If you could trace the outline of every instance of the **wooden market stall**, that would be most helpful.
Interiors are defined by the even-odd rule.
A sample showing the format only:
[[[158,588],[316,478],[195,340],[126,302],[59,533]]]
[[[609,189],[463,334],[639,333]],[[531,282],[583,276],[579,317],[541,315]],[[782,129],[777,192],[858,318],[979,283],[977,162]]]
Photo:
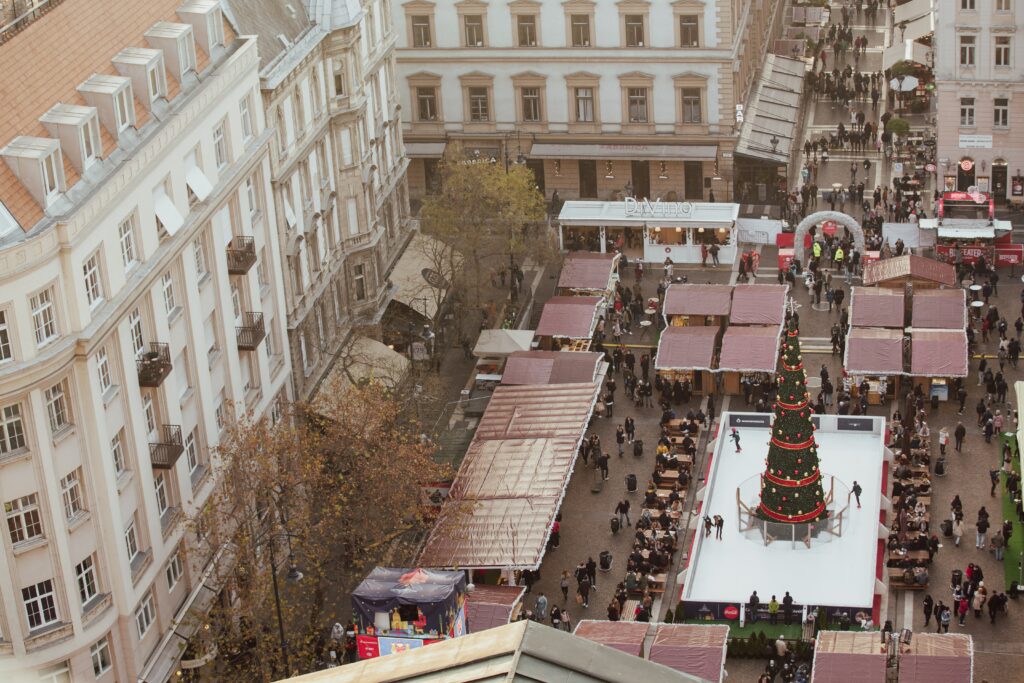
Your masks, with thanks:
[[[966,291],[962,289],[943,289],[941,290],[927,290],[915,293],[912,302],[911,326],[915,329],[937,329],[966,330],[967,318]]]
[[[970,635],[957,633],[915,633],[910,643],[900,645],[898,683],[970,683],[973,679],[973,641]]]
[[[672,284],[667,288],[663,310],[666,326],[710,326],[724,329],[731,310],[733,289],[733,285],[699,284]]]
[[[820,630],[816,639],[814,653],[812,683],[849,683],[853,674],[857,683],[886,683],[887,653],[886,646],[882,644],[877,632]]]
[[[742,395],[742,380],[746,379],[754,386],[765,384],[771,380],[776,369],[782,325],[775,326],[731,326],[726,330],[722,342],[717,371],[722,374],[721,383],[722,390],[726,395]]]
[[[904,292],[900,289],[893,289],[853,287],[849,306],[850,324],[855,328],[904,328],[906,315],[905,308]]]
[[[869,405],[878,405],[884,400],[898,395],[900,378],[904,375],[904,333],[902,329],[890,329],[870,327],[862,328],[854,327],[848,335],[844,365],[851,395],[858,396],[860,384],[866,379],[869,386],[868,401]]]
[[[788,285],[771,285],[755,284],[753,285],[736,285],[733,289],[731,309],[729,315],[729,325],[748,325],[781,326],[785,319],[785,310],[788,289]]]
[[[545,304],[535,334],[541,350],[559,350],[588,351],[596,329],[603,299],[595,296],[554,296]]]
[[[702,395],[713,393],[715,385],[713,374],[715,352],[722,334],[718,327],[703,326],[668,327],[661,334],[654,365],[656,372],[663,380],[685,382],[689,382],[693,394]]]
[[[903,288],[908,284],[912,285],[915,293],[925,289],[944,287],[954,287],[956,283],[956,272],[954,266],[933,259],[910,254],[884,259],[865,265],[863,273],[863,285],[893,288]]]
[[[968,373],[967,335],[964,330],[915,330],[911,334],[911,363],[910,370],[915,386],[920,382],[926,396],[935,396],[942,402],[954,397],[953,378],[965,378]]]
[[[557,294],[567,296],[599,296],[609,303],[613,301],[618,275],[618,266],[621,256],[617,253],[573,252],[567,255],[563,263],[557,286]]]

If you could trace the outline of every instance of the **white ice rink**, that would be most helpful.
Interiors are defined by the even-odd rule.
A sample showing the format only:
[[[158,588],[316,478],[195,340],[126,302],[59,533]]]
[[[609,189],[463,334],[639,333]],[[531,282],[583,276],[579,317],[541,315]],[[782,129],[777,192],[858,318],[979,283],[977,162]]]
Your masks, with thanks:
[[[884,450],[883,439],[884,418],[856,418],[862,426],[870,419],[872,431],[837,431],[837,415],[823,415],[816,434],[824,489],[827,496],[830,475],[837,479],[835,510],[845,506],[846,493],[856,479],[863,490],[860,510],[851,498],[849,514],[844,521],[842,536],[807,547],[801,543],[775,542],[766,546],[749,532],[744,536],[738,531],[737,486],[762,472],[768,448],[769,428],[740,428],[742,453],[736,453],[732,440],[719,437],[708,478],[701,515],[721,515],[725,521],[723,540],[716,541],[713,534],[705,539],[699,524],[683,594],[684,601],[745,603],[755,589],[763,605],[775,594],[779,601],[788,590],[797,604],[859,608],[872,606],[875,587]],[[723,414],[721,437],[729,433],[729,412]],[[749,506],[756,501],[744,500]]]

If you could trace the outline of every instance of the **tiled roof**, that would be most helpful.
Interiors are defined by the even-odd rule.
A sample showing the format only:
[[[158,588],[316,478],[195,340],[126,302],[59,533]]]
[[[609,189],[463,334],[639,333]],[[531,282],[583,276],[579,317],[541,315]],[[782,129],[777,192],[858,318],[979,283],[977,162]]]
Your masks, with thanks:
[[[0,99],[4,104],[4,112],[0,119],[0,148],[19,135],[52,137],[37,119],[58,102],[88,105],[75,88],[95,73],[118,75],[111,60],[122,49],[130,46],[143,47],[147,45],[143,35],[157,20],[180,22],[175,10],[183,4],[183,0],[127,0],[116,2],[109,0],[68,0],[58,6],[0,47]],[[44,215],[40,207],[5,163],[0,162],[0,198],[26,231]],[[78,175],[68,161],[70,154],[64,151],[66,180],[69,188],[78,180]],[[148,119],[148,112],[136,101],[137,125],[141,127]],[[169,99],[178,93],[180,85],[167,73]],[[208,58],[197,43],[197,68],[202,69],[208,62]],[[114,149],[112,137],[103,135],[104,157]]]

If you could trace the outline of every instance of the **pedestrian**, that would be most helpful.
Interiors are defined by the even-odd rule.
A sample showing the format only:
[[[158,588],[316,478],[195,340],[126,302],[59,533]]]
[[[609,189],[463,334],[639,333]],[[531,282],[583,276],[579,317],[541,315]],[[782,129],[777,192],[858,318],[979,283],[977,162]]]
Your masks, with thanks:
[[[587,575],[590,581],[591,587],[595,590],[597,589],[596,578],[597,564],[592,557],[589,557],[585,565]]]
[[[550,618],[552,627],[556,629],[560,629],[561,627],[562,617],[563,611],[556,605],[551,608]]]
[[[991,540],[991,544],[994,552],[995,561],[1002,561],[1004,555],[1006,542],[1001,529],[997,529]]]
[[[777,623],[777,617],[780,605],[777,600],[775,595],[771,595],[773,596],[768,604],[768,608],[770,623],[774,625]]]
[[[948,427],[943,426],[940,430],[938,439],[940,448],[940,455],[946,455],[946,447],[948,443],[949,437],[949,432]]]
[[[934,604],[933,603],[933,599],[931,595],[927,594],[924,599],[923,604],[923,609],[925,620],[923,625],[927,628],[930,620],[932,616]]]
[[[721,541],[723,537],[724,525],[724,518],[720,515],[716,514],[713,519],[714,519],[714,524],[716,531],[716,539]]]
[[[570,574],[568,570],[563,570],[561,575],[560,582],[560,588],[563,595],[563,603],[567,601],[570,583],[569,582],[570,578]]]
[[[537,616],[539,621],[545,621],[548,616],[548,599],[542,590],[536,600],[534,612]]]
[[[986,535],[990,525],[987,515],[982,517],[980,514],[976,524],[976,549],[985,549]]]
[[[748,610],[750,613],[750,621],[752,624],[757,622],[758,618],[758,612],[760,601],[756,590],[752,592],[752,593],[748,601]]]
[[[855,497],[858,509],[862,508],[861,507],[860,496],[862,492],[861,486],[854,479],[853,485],[851,489]]]
[[[999,484],[1000,480],[1000,469],[990,470],[990,482],[991,480],[990,496],[993,497],[995,496],[995,490]]]
[[[632,444],[635,439],[635,420],[631,417],[627,417],[624,424],[626,436],[629,443]]]
[[[944,604],[940,599],[937,609],[937,633],[948,632],[951,619],[951,611],[949,607],[944,605]]]
[[[966,435],[966,429],[962,422],[959,422],[954,432],[955,446],[955,451],[962,453],[962,449],[963,441]]]
[[[704,525],[704,538],[710,537],[714,525],[712,519],[708,515],[704,515],[703,519]]]
[[[964,533],[964,523],[962,519],[954,518],[952,526],[952,531],[954,538],[954,544],[959,547],[961,539]]]
[[[600,470],[603,480],[607,481],[609,478],[609,463],[610,457],[608,453],[603,453],[597,457],[597,464]]]
[[[583,580],[579,583],[578,590],[578,595],[577,602],[585,608],[589,607],[589,596],[591,588],[591,582],[588,576],[584,576]]]
[[[958,625],[963,626],[965,625],[965,621],[969,608],[969,601],[966,596],[962,596],[957,605]]]
[[[616,434],[615,438],[617,446],[618,456],[621,458],[624,454],[624,446],[626,439],[626,434],[623,425],[619,425],[616,430]]]
[[[615,511],[618,516],[620,528],[622,525],[623,519],[625,519],[626,525],[631,527],[631,521],[629,516],[630,502],[626,499],[622,499],[617,505]]]
[[[782,602],[784,617],[784,623],[789,626],[792,617],[794,600],[787,590]]]
[[[734,451],[739,454],[742,450],[740,446],[740,434],[734,426],[730,435],[730,439],[734,440],[736,450]]]

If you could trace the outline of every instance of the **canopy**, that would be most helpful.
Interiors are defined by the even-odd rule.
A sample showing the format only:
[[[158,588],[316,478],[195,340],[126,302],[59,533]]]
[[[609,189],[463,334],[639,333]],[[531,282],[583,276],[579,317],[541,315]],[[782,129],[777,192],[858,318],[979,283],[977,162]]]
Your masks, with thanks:
[[[719,328],[710,326],[670,326],[663,331],[660,337],[655,363],[655,370],[711,370],[714,358],[715,346]]]
[[[644,644],[650,624],[646,623],[623,621],[612,622],[608,621],[584,620],[579,622],[574,632],[575,635],[616,649],[641,658],[644,658]]]
[[[865,265],[864,269],[863,280],[865,286],[873,285],[897,279],[913,279],[926,280],[941,285],[952,286],[956,284],[955,267],[950,264],[919,256],[908,254],[880,260]]]
[[[897,375],[904,374],[903,353],[903,330],[853,327],[848,336],[844,364],[847,373],[859,375]]]
[[[967,309],[964,289],[937,289],[916,291],[912,300],[912,326],[916,329],[928,328],[935,329],[960,330],[966,329],[967,317]]]
[[[580,352],[566,353],[554,351],[526,351],[513,353],[507,360],[502,376],[502,385],[539,385],[593,382],[598,375],[604,354],[593,352]]]
[[[508,624],[517,604],[521,601],[526,587],[518,586],[478,584],[466,595],[466,621],[468,633],[474,633]]]
[[[613,279],[620,255],[616,253],[607,254],[586,252],[574,252],[565,258],[558,282],[558,288],[580,291],[598,291],[602,292],[614,289]]]
[[[788,287],[784,285],[738,285],[734,287],[730,317],[730,325],[781,325],[785,318],[785,306]]]
[[[934,9],[933,0],[911,0],[894,8],[894,23],[897,25],[901,22],[905,21],[910,22],[931,13]]]
[[[518,351],[529,351],[535,333],[530,330],[485,329],[480,332],[473,354],[478,358],[499,358],[506,357]]]
[[[731,308],[733,285],[697,284],[672,284],[667,288],[663,310],[666,316],[682,315],[687,316],[728,316]]]
[[[915,633],[911,642],[899,656],[899,683],[959,683],[972,680],[973,672],[973,641],[969,635],[954,633],[943,634],[925,633]]]
[[[728,625],[706,625],[672,624],[657,626],[653,642],[650,647],[649,660],[664,665],[681,672],[719,683],[724,680],[723,672],[726,656],[729,629]]]
[[[894,27],[894,37],[899,31],[900,39],[906,40],[917,41],[933,33],[935,28],[935,15],[930,12],[926,14],[908,22],[905,31],[901,31],[898,27]]]
[[[428,320],[433,320],[437,314],[440,303],[444,301],[461,261],[461,257],[453,248],[440,241],[421,233],[416,233],[405,250],[389,277],[395,288],[394,300],[405,305]]]
[[[375,625],[376,614],[381,612],[388,613],[402,606],[417,606],[425,619],[424,631],[435,629],[439,633],[446,633],[455,615],[459,598],[466,590],[465,573],[458,571],[441,571],[437,570],[375,567],[351,595],[353,613],[361,631]]]
[[[507,497],[558,496],[567,482],[569,467],[576,454],[576,439],[572,437],[556,438],[504,439],[472,442],[450,491],[452,497],[474,499]]]
[[[768,327],[754,326],[752,327],[729,327],[724,336],[718,366],[718,371],[763,372],[775,372],[779,351],[779,340],[782,330],[781,326]]]
[[[894,246],[898,240],[902,239],[906,248],[934,247],[936,243],[936,236],[934,231],[925,229],[918,223],[893,223],[885,222],[882,226],[882,232],[883,240]]]
[[[850,316],[851,324],[855,327],[877,327],[902,329],[905,325],[904,304],[903,290],[855,287],[851,291]]]
[[[736,155],[767,161],[781,165],[787,164],[793,152],[794,139],[796,135],[805,74],[808,65],[801,59],[796,59],[768,53],[765,59],[760,78],[756,80],[754,92],[749,109],[745,113],[739,138],[735,151]]]
[[[968,373],[967,342],[966,333],[962,330],[913,330],[912,335],[911,374],[915,376],[940,377],[965,377]]]
[[[446,146],[446,142],[406,142],[405,145],[406,156],[410,158],[439,158],[443,156]]]
[[[928,56],[931,48],[921,43],[907,39],[901,43],[897,41],[891,46],[885,49],[883,53],[883,68],[888,69],[902,61],[910,61],[918,64],[927,65],[929,61]]]
[[[630,199],[622,202],[610,201],[573,200],[564,202],[559,215],[559,224],[573,226],[645,227],[649,224],[662,227],[732,227],[738,216],[739,204],[722,202],[656,201]]]
[[[592,337],[596,326],[598,310],[602,297],[555,296],[549,299],[543,309],[535,335],[575,339],[587,339]]]
[[[938,237],[942,238],[957,239],[995,239],[995,227],[989,226],[965,227],[955,226],[939,225],[937,231]]]
[[[812,683],[885,683],[886,679],[887,657],[877,632],[837,631],[822,630],[818,634],[815,645]]]
[[[568,159],[578,158],[649,160],[683,160],[714,161],[717,156],[717,145],[643,145],[552,143],[537,143],[533,145],[530,151],[530,157],[536,159]]]

